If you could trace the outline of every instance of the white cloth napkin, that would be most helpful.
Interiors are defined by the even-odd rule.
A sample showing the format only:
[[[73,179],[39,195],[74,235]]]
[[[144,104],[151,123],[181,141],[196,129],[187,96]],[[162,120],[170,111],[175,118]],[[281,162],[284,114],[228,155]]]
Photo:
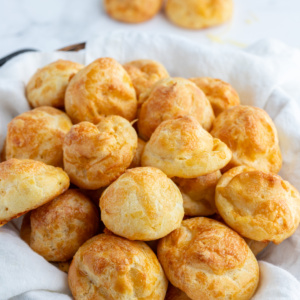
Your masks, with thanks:
[[[113,32],[88,42],[86,50],[79,53],[28,53],[16,58],[0,68],[0,147],[2,147],[7,124],[14,116],[29,109],[24,92],[24,86],[36,69],[60,58],[68,59],[87,64],[99,57],[110,56],[122,63],[141,58],[155,59],[163,63],[172,76],[190,77],[205,76],[219,78],[232,84],[240,95],[242,104],[252,105],[265,109],[273,119],[278,130],[283,159],[283,165],[280,175],[300,190],[300,62],[300,51],[289,47],[277,41],[265,40],[257,43],[244,51],[219,46],[215,47],[197,44],[180,37],[165,35],[155,35],[129,32]],[[67,283],[67,276],[35,253],[19,238],[18,231],[20,219],[0,228],[0,300],[7,299],[70,299],[70,294]],[[261,277],[259,287],[253,299],[258,300],[279,299],[300,300],[300,228],[292,237],[277,246],[271,245],[259,256]]]

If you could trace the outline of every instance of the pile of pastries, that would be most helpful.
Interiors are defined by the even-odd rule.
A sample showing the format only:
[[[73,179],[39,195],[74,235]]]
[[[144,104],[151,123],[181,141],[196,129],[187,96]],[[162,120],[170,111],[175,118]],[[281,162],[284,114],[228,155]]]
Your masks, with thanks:
[[[87,66],[64,60],[58,60],[38,70],[26,85],[26,96],[33,109],[13,118],[9,124],[0,166],[0,226],[24,214],[20,236],[31,248],[50,262],[54,262],[67,272],[70,289],[75,299],[147,299],[151,300],[208,299],[250,299],[256,291],[259,281],[259,266],[255,256],[271,242],[279,244],[294,233],[300,222],[300,194],[293,186],[278,175],[282,162],[277,131],[271,119],[264,110],[240,104],[239,96],[231,85],[219,79],[203,77],[186,79],[170,77],[164,65],[152,60],[136,60],[122,65],[112,58],[99,58]]]
[[[138,23],[147,21],[155,16],[163,7],[166,15],[170,21],[178,26],[190,29],[201,29],[222,24],[232,18],[233,10],[233,0],[166,0],[164,3],[164,0],[104,0],[104,8],[107,14],[112,18],[119,21],[129,23]]]

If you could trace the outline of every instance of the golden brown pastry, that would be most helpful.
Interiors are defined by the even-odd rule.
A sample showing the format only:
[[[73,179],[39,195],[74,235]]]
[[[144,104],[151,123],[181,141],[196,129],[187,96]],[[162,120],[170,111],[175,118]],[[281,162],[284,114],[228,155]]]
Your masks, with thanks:
[[[27,99],[32,107],[47,106],[51,106],[59,108],[63,108],[64,106],[65,91],[70,80],[76,73],[84,67],[84,66],[78,63],[73,62],[65,60],[58,60],[58,61],[51,63],[40,69],[32,76],[27,85],[26,90]]]
[[[244,237],[258,241],[271,241],[277,244],[281,243],[285,239],[292,235],[299,225],[300,219],[300,194],[289,182],[285,181],[279,176],[273,173],[267,173],[243,166],[231,169],[222,176],[217,185],[215,200],[218,211],[226,223],[232,228]]]
[[[129,168],[133,168],[140,167],[141,165],[141,158],[144,148],[146,144],[142,139],[138,138],[138,143],[136,152],[131,164]]]
[[[256,256],[266,248],[269,244],[269,242],[267,241],[255,241],[250,239],[244,238],[247,244],[255,256]]]
[[[244,165],[252,167],[265,172],[271,172],[276,173],[280,170],[282,163],[282,159],[279,144],[277,131],[273,122],[267,113],[263,110],[256,107],[244,106],[240,105],[228,109],[222,113],[215,119],[211,133],[211,135],[223,141],[232,150],[232,159],[229,164],[222,170],[225,171],[236,166]]]
[[[146,21],[154,17],[158,13],[162,6],[163,0],[104,0],[104,7],[108,15],[112,18],[122,22],[131,23],[138,23]]]
[[[231,19],[233,12],[233,0],[171,0],[167,0],[165,8],[166,14],[169,19],[175,24],[182,27],[192,29],[200,29],[213,26],[222,24]]]
[[[100,199],[101,218],[107,228],[111,231],[116,234],[132,240],[141,240],[146,241],[159,239],[179,227],[184,215],[182,195],[176,185],[162,172],[155,168],[146,167],[148,168],[136,168],[128,170],[106,189]]]
[[[218,79],[206,77],[200,77],[196,78],[190,78],[189,80],[193,82],[203,91],[207,98],[210,102],[216,117],[222,112],[232,106],[235,106],[240,104],[239,96],[230,84]]]
[[[212,215],[216,213],[215,200],[215,190],[217,183],[221,176],[221,172],[218,170],[216,172],[190,179],[176,177],[172,178],[179,188],[182,194],[183,198],[183,203],[185,215],[192,216],[207,216]]]
[[[169,284],[165,300],[191,300],[184,292],[170,284]]]
[[[33,250],[42,256],[48,261],[59,262],[67,261],[73,258],[73,257],[81,245],[96,234],[99,229],[99,216],[98,211],[94,204],[85,196],[77,190],[69,190],[50,202],[30,212],[30,220],[25,220],[22,225],[21,236],[26,241]],[[30,234],[28,240],[28,232],[30,229]]]
[[[57,265],[57,266],[59,269],[60,270],[63,272],[68,273],[69,271],[70,266],[71,264],[71,260],[69,261],[63,262],[59,262]]]
[[[259,267],[256,259],[244,240],[235,232],[221,223],[204,217],[199,217],[182,221],[182,226],[161,240],[158,246],[158,257],[170,282],[176,287],[185,292],[187,296],[194,300],[213,300],[217,299],[224,300],[247,300],[251,298],[257,287],[259,279]]]
[[[60,110],[47,106],[43,107],[40,107],[21,114],[13,119],[8,125],[6,141],[6,159],[14,158],[23,159],[31,159],[43,162],[50,165],[62,167],[63,165],[63,152],[62,147],[65,136],[71,128],[72,124],[68,116]]]
[[[87,122],[82,122],[74,126],[66,136],[63,147],[64,157],[64,167],[69,176],[72,183],[81,188],[95,190],[107,186],[115,180],[128,168],[132,161],[136,151],[137,145],[137,134],[129,122],[125,119],[119,116],[112,116],[101,117],[97,125]]]
[[[111,58],[99,58],[77,73],[70,82],[67,88],[65,98],[65,108],[73,123],[78,123],[82,121],[87,121],[96,124],[101,120],[102,115],[119,115],[130,121],[134,120],[136,116],[137,104],[136,94],[130,77],[124,69],[118,62]]]
[[[123,238],[112,235],[101,234],[87,241],[78,251],[75,256],[69,269],[68,280],[70,289],[75,300],[80,299],[114,299],[126,300],[132,299],[155,300],[163,300],[167,290],[168,283],[161,266],[157,258],[153,252],[144,242],[134,241],[130,241]]]
[[[69,185],[69,178],[63,170],[37,161],[27,160],[10,159],[0,164],[0,227],[12,219],[20,216],[50,201],[68,189]]]
[[[148,140],[160,123],[166,120],[180,116],[189,115],[194,116],[203,127],[206,130],[210,130],[215,117],[211,106],[204,93],[193,83],[188,80],[181,78],[168,78],[160,81],[153,86],[148,92],[141,95],[139,102],[143,102],[138,118],[138,126],[139,134],[143,139]]]
[[[187,116],[165,121],[159,125],[146,145],[142,157],[142,166],[152,166],[161,169],[168,177],[193,178],[212,173],[224,167],[231,160],[231,152],[227,146],[218,139],[213,138],[208,132],[204,130],[196,119],[191,116]]]
[[[163,65],[156,61],[152,60],[144,59],[140,59],[142,60],[137,60],[129,62],[123,65],[124,68],[130,76],[132,80],[133,85],[135,89],[137,97],[139,97],[141,93],[145,92],[149,88],[158,81],[164,78],[168,78],[169,74]]]

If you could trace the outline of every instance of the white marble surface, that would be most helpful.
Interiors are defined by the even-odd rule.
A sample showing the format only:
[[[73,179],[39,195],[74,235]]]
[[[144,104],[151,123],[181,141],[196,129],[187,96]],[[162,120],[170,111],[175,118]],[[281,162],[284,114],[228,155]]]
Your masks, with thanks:
[[[235,47],[245,47],[262,38],[271,37],[281,40],[287,44],[296,47],[300,47],[300,36],[298,32],[300,28],[300,0],[235,0],[235,11],[233,20],[228,24],[216,28],[197,31],[181,29],[170,23],[162,12],[150,21],[139,25],[130,25],[114,21],[107,16],[103,9],[102,0],[0,0],[0,57],[18,49],[28,47],[43,50],[52,50],[83,41],[110,30],[122,29],[151,32],[167,32],[184,36],[200,43],[207,42],[218,45],[221,43]]]

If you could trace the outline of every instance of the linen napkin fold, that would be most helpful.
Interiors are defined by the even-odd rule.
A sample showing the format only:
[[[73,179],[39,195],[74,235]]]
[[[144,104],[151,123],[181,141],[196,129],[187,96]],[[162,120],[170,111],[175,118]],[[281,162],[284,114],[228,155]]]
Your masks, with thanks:
[[[157,60],[163,63],[172,76],[179,76],[187,78],[204,76],[219,78],[232,84],[239,94],[242,104],[252,105],[265,109],[273,119],[278,131],[283,158],[283,165],[280,175],[300,190],[300,87],[298,82],[300,77],[300,51],[273,40],[263,40],[245,50],[237,50],[220,46],[216,47],[198,44],[177,36],[148,34],[129,32],[113,32],[99,37],[88,42],[86,50],[79,53],[65,53],[61,52],[45,53],[28,53],[18,57],[4,65],[0,70],[0,147],[2,147],[6,132],[7,123],[15,116],[29,109],[24,90],[25,85],[37,69],[60,58],[87,64],[99,57],[112,57],[123,63],[134,59],[147,58]],[[0,300],[9,299],[43,300],[52,299],[71,299],[67,283],[67,276],[30,249],[19,237],[20,220],[16,220],[0,228]],[[253,299],[257,300],[300,299],[300,228],[294,235],[279,245],[270,245],[259,256],[261,277],[259,287]]]

